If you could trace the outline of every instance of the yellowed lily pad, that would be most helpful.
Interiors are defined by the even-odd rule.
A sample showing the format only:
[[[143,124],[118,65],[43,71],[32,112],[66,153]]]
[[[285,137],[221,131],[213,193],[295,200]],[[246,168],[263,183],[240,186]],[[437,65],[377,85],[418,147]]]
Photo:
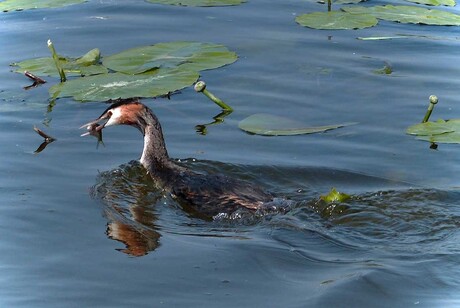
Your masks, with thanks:
[[[352,198],[351,197],[351,196],[345,193],[342,193],[338,191],[334,188],[332,188],[330,192],[326,195],[322,195],[321,194],[320,199],[328,203],[335,203],[344,202]]]

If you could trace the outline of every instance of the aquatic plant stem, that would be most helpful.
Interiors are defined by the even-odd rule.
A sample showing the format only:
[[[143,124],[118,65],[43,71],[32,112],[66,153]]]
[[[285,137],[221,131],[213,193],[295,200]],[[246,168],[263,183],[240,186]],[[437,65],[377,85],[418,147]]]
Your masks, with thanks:
[[[327,5],[328,3],[328,12],[331,12],[332,4],[332,0],[328,0]]]
[[[225,103],[220,99],[214,95],[206,89],[206,83],[203,81],[199,81],[195,84],[194,88],[196,92],[201,92],[211,100],[224,110],[231,111],[233,111],[233,108],[232,108]]]
[[[52,54],[52,57],[54,61],[59,74],[61,82],[65,82],[66,80],[66,76],[64,71],[59,62],[59,57],[56,52],[53,44],[51,40],[49,39],[47,43],[48,47],[50,50]]]
[[[429,119],[433,110],[434,106],[438,103],[438,99],[435,95],[431,95],[429,98],[429,100],[430,102],[427,110],[423,120],[422,119],[422,123],[426,123]]]

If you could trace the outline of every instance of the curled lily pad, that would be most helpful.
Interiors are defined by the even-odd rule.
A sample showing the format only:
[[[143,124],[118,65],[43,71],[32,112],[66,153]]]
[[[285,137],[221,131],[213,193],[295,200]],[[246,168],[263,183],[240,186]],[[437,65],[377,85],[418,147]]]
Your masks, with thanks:
[[[345,12],[335,11],[330,12],[317,12],[301,15],[296,18],[296,22],[303,26],[318,29],[340,30],[347,29],[361,29],[375,26],[378,22],[376,18],[371,15],[367,14],[352,14]]]
[[[236,53],[229,51],[225,46],[208,43],[194,42],[187,42],[177,41],[179,42],[160,43],[150,46],[141,47],[130,49],[108,57],[104,57],[103,64],[112,70],[128,74],[137,74],[160,68],[169,68],[180,67],[180,69],[198,71],[220,67],[234,62],[238,59]]]
[[[50,88],[50,94],[53,98],[64,97],[72,97],[76,100],[81,101],[103,101],[111,99],[137,97],[155,97],[169,93],[192,85],[198,79],[199,74],[194,71],[172,69],[164,69],[151,73],[134,75],[130,75],[119,73],[97,75],[70,80],[66,82],[58,84]]]
[[[147,0],[148,2],[155,3],[172,5],[181,6],[190,6],[203,7],[224,6],[232,6],[241,4],[247,1],[245,0]]]
[[[411,2],[433,6],[455,6],[456,4],[455,0],[406,0],[410,2]]]
[[[100,52],[97,48],[90,51],[84,55],[76,59],[60,56],[59,61],[66,74],[70,76],[85,76],[90,75],[103,74],[108,72],[108,69],[99,64]],[[23,73],[25,70],[33,73],[37,75],[55,76],[59,76],[56,66],[52,57],[41,58],[31,59],[16,63],[11,65],[19,67],[15,72]]]
[[[320,199],[328,203],[340,202],[344,202],[352,198],[351,197],[351,196],[345,193],[342,193],[338,191],[334,188],[332,188],[330,192],[326,195],[322,195],[321,194]]]
[[[451,25],[460,26],[460,15],[455,14],[444,11],[432,9],[428,9],[414,6],[401,6],[385,5],[383,6],[374,6],[370,7],[356,6],[343,7],[342,10],[356,14],[370,14],[379,19],[404,23],[424,24],[431,25],[442,25],[446,26]]]
[[[305,124],[283,117],[262,113],[255,114],[248,117],[239,122],[239,128],[249,133],[268,136],[285,136],[292,135],[309,134],[323,132],[345,126],[354,124],[355,123],[350,123],[313,127],[305,127]]]
[[[33,9],[44,8],[53,8],[65,6],[69,5],[83,3],[87,0],[38,0],[40,1],[34,0],[6,0],[1,2],[0,3],[0,10],[6,12],[6,11],[19,10]]]

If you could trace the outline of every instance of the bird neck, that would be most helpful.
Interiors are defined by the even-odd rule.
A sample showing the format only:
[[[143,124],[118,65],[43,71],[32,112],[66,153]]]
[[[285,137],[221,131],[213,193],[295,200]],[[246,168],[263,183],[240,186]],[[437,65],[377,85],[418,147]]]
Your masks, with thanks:
[[[144,146],[140,162],[150,173],[154,174],[169,167],[171,163],[167,152],[161,127],[161,125],[153,114],[149,114],[149,119],[143,119],[142,124],[140,129],[144,136]]]

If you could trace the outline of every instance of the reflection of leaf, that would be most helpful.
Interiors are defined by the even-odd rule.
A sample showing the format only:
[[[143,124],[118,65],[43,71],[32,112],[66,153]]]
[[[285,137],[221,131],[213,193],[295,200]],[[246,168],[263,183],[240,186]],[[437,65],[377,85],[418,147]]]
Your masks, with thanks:
[[[248,117],[239,122],[239,128],[245,131],[253,134],[271,136],[282,136],[317,133],[338,128],[353,124],[355,123],[347,123],[343,124],[312,127],[305,127],[305,124],[286,118],[268,114],[258,113],[260,114],[255,114]]]
[[[197,80],[199,76],[197,72],[168,69],[159,70],[155,73],[132,75],[128,75],[120,73],[104,74],[79,78],[58,84],[50,88],[50,94],[53,98],[62,97],[72,97],[76,100],[81,101],[105,101],[111,99],[137,97],[156,97],[162,95],[190,86]]]
[[[421,4],[429,5],[434,6],[442,6],[440,5],[447,6],[455,6],[456,2],[453,0],[407,0],[407,1],[416,3]]]
[[[386,5],[382,6],[375,6],[371,7],[355,6],[343,7],[342,10],[352,13],[359,14],[370,14],[380,19],[405,23],[409,23],[433,25],[460,25],[460,15],[455,14],[439,10],[429,9],[413,6],[401,6]]]
[[[100,56],[99,49],[93,49],[84,55],[76,59],[61,57],[59,59],[60,64],[67,75],[73,76],[90,75],[103,74],[109,72],[106,68],[98,64]],[[22,73],[26,70],[38,75],[59,76],[54,60],[50,57],[40,58],[26,60],[18,63],[14,63],[13,66],[17,66],[20,68],[15,71]]]
[[[6,12],[4,11],[19,10],[34,9],[43,8],[52,8],[59,7],[86,2],[86,0],[38,0],[40,1],[34,0],[6,0],[1,2],[0,3],[0,10]]]
[[[460,119],[444,121],[446,120],[439,120],[435,122],[431,122],[419,123],[415,125],[409,127],[406,131],[407,134],[416,135],[417,139],[431,142],[442,143],[460,143]]]
[[[296,18],[296,22],[303,26],[312,28],[317,29],[328,29],[332,30],[351,29],[361,29],[375,26],[378,22],[376,18],[371,15],[367,14],[350,14],[346,12],[333,11],[331,12],[317,12],[301,15]]]
[[[231,6],[238,5],[242,3],[246,2],[246,0],[146,0],[149,2],[154,3],[165,4],[181,6],[197,6],[202,7],[223,6]]]
[[[146,72],[153,69],[179,67],[183,69],[198,71],[220,67],[237,61],[237,56],[234,52],[230,52],[225,46],[208,43],[175,41],[177,42],[159,43],[151,46],[147,46],[130,49],[108,57],[104,57],[103,65],[115,71],[130,74],[136,74]]]

